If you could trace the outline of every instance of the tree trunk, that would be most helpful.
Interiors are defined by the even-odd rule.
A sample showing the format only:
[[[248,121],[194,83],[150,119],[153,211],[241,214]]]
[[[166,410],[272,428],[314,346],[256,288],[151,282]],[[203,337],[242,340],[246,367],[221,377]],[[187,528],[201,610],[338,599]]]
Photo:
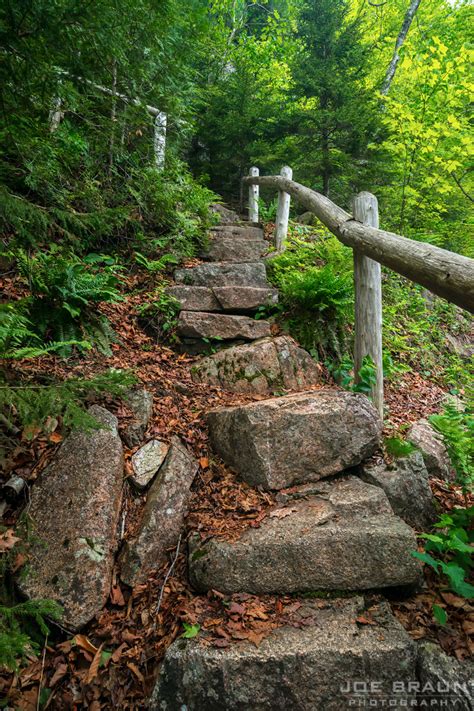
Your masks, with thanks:
[[[399,52],[405,40],[413,20],[420,4],[421,0],[411,0],[409,7],[405,15],[401,29],[396,41],[393,55],[385,76],[381,91],[382,95],[387,95],[396,71],[399,60]]]

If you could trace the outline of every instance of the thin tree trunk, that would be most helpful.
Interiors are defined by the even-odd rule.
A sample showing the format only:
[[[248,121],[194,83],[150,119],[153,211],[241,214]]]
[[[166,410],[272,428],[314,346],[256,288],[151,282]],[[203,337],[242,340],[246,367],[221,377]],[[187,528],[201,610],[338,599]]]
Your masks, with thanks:
[[[406,38],[411,25],[420,4],[421,0],[411,0],[409,7],[405,15],[403,23],[395,44],[393,55],[385,76],[381,91],[382,95],[387,95],[395,74],[399,60],[399,52]]]
[[[111,112],[111,129],[109,149],[109,175],[111,174],[113,166],[114,159],[114,155],[115,133],[116,129],[115,125],[116,121],[116,111],[117,99],[116,95],[117,87],[117,64],[114,58],[112,70],[113,80],[112,90],[113,94]]]

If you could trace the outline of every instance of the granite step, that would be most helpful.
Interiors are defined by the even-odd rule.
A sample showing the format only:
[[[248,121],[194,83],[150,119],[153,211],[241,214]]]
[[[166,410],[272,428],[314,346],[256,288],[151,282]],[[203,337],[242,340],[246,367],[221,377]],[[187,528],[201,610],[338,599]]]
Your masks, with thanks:
[[[228,224],[224,225],[220,225],[210,228],[209,233],[211,238],[221,237],[242,240],[250,239],[251,240],[263,240],[264,236],[263,229],[251,225],[233,224]]]
[[[384,708],[388,700],[393,699],[395,687],[397,705],[390,704],[390,708],[411,708],[415,700],[417,647],[384,602],[369,607],[361,596],[332,602],[301,600],[299,607],[288,624],[275,629],[257,646],[247,641],[231,641],[225,646],[212,646],[199,636],[191,640],[178,639],[167,650],[157,683],[148,706],[151,711],[282,711],[338,711],[354,708]],[[358,623],[366,618],[370,618],[370,624]]]
[[[264,262],[229,263],[227,262],[214,262],[201,264],[191,268],[184,268],[176,270],[174,275],[176,283],[191,286],[203,286],[211,288],[217,287],[236,286],[265,288],[269,287],[266,275],[266,268]]]
[[[264,239],[235,239],[231,237],[210,238],[207,248],[201,253],[201,257],[208,260],[218,262],[230,262],[241,263],[259,261],[268,251],[269,245]]]
[[[186,338],[209,339],[216,339],[228,341],[239,339],[249,341],[270,336],[270,324],[263,320],[255,320],[246,316],[190,311],[182,311],[179,316],[178,325],[178,334]]]
[[[286,505],[271,512],[257,528],[248,528],[237,541],[230,542],[219,539],[201,541],[198,533],[191,537],[189,551],[189,570],[191,583],[199,591],[217,590],[225,594],[241,592],[254,594],[277,593],[306,593],[318,591],[346,592],[395,587],[410,587],[420,583],[421,565],[411,554],[417,547],[416,537],[412,529],[393,513],[385,493],[379,488],[366,483],[354,476],[342,476],[333,481],[320,483],[316,489],[320,492],[301,500],[291,501]]]
[[[192,311],[210,312],[251,313],[256,311],[261,307],[278,305],[278,291],[272,288],[237,286],[229,286],[212,288],[200,286],[189,286],[180,284],[167,288],[167,293],[178,301],[181,310]]]

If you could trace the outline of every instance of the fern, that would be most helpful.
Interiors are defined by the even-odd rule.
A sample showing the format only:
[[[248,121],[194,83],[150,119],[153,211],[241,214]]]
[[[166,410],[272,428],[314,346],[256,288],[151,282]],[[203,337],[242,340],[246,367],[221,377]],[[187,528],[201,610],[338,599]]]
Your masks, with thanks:
[[[36,625],[43,637],[47,637],[49,633],[45,618],[59,620],[62,614],[62,608],[55,601],[46,599],[26,601],[12,606],[0,605],[0,667],[6,668],[12,671],[17,671],[22,661],[30,654],[39,652],[40,646],[33,638],[32,625]]]
[[[141,253],[137,252],[135,254],[135,259],[138,264],[153,273],[164,271],[169,264],[174,265],[179,262],[178,258],[174,255],[170,253],[165,254],[157,260],[153,260],[149,259]]]
[[[26,383],[13,385],[0,381],[0,410],[5,428],[15,432],[19,429],[26,433],[30,431],[46,430],[49,421],[61,419],[63,432],[67,432],[74,428],[85,429],[98,427],[96,420],[87,413],[87,405],[101,395],[123,396],[129,387],[136,382],[136,377],[128,371],[111,370],[90,379],[70,379],[61,383],[53,383],[41,385]],[[0,437],[0,458],[4,458],[9,442],[5,430]]]
[[[448,403],[441,414],[433,415],[429,418],[431,423],[442,436],[457,476],[457,481],[463,488],[464,492],[472,492],[474,484],[474,411],[471,404],[462,409],[458,408],[454,405]]]
[[[32,256],[20,249],[15,254],[19,272],[27,282],[32,294],[19,305],[7,307],[3,315],[5,337],[3,342],[0,334],[0,351],[4,353],[4,357],[32,357],[53,351],[66,356],[74,345],[84,348],[89,347],[87,341],[96,342],[103,353],[110,354],[110,342],[114,340],[114,334],[105,318],[98,315],[94,309],[95,305],[105,301],[112,302],[122,299],[117,290],[118,280],[115,268],[102,267],[98,270],[74,256],[62,254],[55,249],[45,252],[37,252]],[[12,346],[33,348],[18,356],[7,342],[7,337]],[[43,345],[50,338],[50,343]]]

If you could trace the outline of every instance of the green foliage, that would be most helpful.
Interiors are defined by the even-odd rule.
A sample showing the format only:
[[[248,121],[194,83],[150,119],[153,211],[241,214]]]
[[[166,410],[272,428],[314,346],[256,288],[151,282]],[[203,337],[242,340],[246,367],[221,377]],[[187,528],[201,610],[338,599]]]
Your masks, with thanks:
[[[201,628],[199,624],[190,624],[183,621],[184,632],[181,636],[181,638],[190,639],[194,638],[198,635]]]
[[[75,4],[68,0],[39,0],[34,3],[21,3],[0,8],[0,41],[3,47],[0,81],[3,112],[0,121],[0,227],[9,246],[44,246],[53,242],[72,245],[77,253],[87,249],[130,247],[151,225],[156,225],[158,235],[168,230],[171,219],[173,235],[187,240],[201,218],[192,202],[207,196],[177,159],[191,137],[193,115],[200,95],[199,61],[212,29],[206,19],[207,8],[201,0],[191,0],[184,4],[178,0],[125,0],[119,7],[112,0]],[[154,170],[153,116],[147,109],[147,104],[157,107],[172,117],[168,124],[166,177]],[[174,216],[156,199],[149,201],[152,182],[157,199],[163,183],[181,196],[173,205]],[[51,118],[56,109],[63,115],[59,125],[52,131]],[[183,196],[194,189],[194,198]],[[143,210],[142,203],[147,201],[149,209]],[[112,86],[121,97],[114,96]]]
[[[275,198],[271,201],[267,203],[260,197],[258,201],[259,215],[259,220],[264,223],[269,222],[274,222],[276,218],[278,203],[278,198]]]
[[[472,326],[472,317],[452,304],[430,294],[421,287],[391,272],[383,270],[382,284],[383,300],[383,343],[385,352],[397,363],[397,368],[407,370],[414,369],[426,377],[436,379],[459,392],[473,379],[468,362],[450,348],[447,339],[450,335],[457,337],[469,333]]]
[[[456,472],[457,482],[467,492],[472,490],[474,483],[474,412],[471,406],[466,405],[465,409],[457,407],[453,404],[447,404],[441,414],[433,415],[429,418],[431,423],[442,436],[452,464]]]
[[[443,608],[436,604],[433,604],[432,608],[433,614],[436,620],[439,624],[444,626],[448,620],[448,616],[446,612]]]
[[[135,261],[141,266],[152,273],[158,273],[163,271],[170,265],[174,265],[178,263],[178,260],[176,256],[172,254],[165,254],[156,260],[149,259],[140,253],[135,251]]]
[[[50,618],[54,620],[60,620],[62,613],[62,608],[52,600],[37,599],[23,602],[10,606],[0,605],[0,668],[5,668],[11,671],[17,671],[24,660],[32,653],[37,654],[41,647],[33,638],[36,632],[34,628],[35,626],[45,639],[50,631],[45,618]]]
[[[310,241],[309,236],[314,236],[314,232],[308,232],[303,240],[298,236],[290,238],[287,250],[269,260],[268,271],[270,279],[280,290],[281,306],[284,320],[291,334],[305,347],[318,357],[325,358],[334,356],[341,360],[346,346],[346,326],[352,311],[353,293],[352,276],[346,251],[335,238],[324,236]]]
[[[399,437],[395,436],[395,437],[386,438],[384,442],[386,452],[390,456],[394,458],[399,458],[406,457],[413,453],[416,449],[415,446],[408,441],[404,440]]]
[[[354,392],[358,392],[370,395],[372,388],[376,381],[376,368],[371,358],[368,356],[363,359],[362,366],[359,370],[357,380],[354,376],[354,367],[352,361],[346,357],[339,363],[335,364],[329,361],[325,364],[330,372],[338,384],[346,390]]]
[[[3,432],[0,436],[0,461],[2,460],[9,445],[8,431],[16,432],[19,428],[25,437],[36,434],[40,431],[45,431],[60,419],[64,433],[74,428],[84,429],[97,427],[97,421],[86,412],[87,405],[102,395],[123,396],[128,388],[136,382],[136,378],[130,372],[111,370],[89,379],[72,378],[61,383],[52,383],[40,385],[26,382],[15,384],[0,380],[0,411],[2,415]]]
[[[146,302],[138,307],[137,311],[143,325],[146,330],[151,332],[160,340],[173,339],[173,332],[176,326],[180,307],[180,302],[167,292],[167,284],[160,286],[151,294]]]
[[[121,298],[117,289],[118,281],[114,268],[103,266],[99,269],[87,264],[72,254],[63,254],[54,249],[48,252],[38,251],[32,256],[20,249],[15,254],[19,271],[28,285],[32,295],[16,306],[17,315],[14,317],[12,307],[7,311],[16,347],[20,346],[18,324],[23,323],[23,344],[28,345],[29,335],[33,331],[33,347],[38,341],[47,342],[51,338],[61,343],[48,347],[49,350],[59,350],[63,354],[67,354],[71,348],[71,342],[78,342],[85,336],[96,343],[101,350],[108,352],[108,341],[113,335],[106,319],[94,311],[94,306],[104,301],[117,301]],[[11,342],[13,337],[6,335]]]
[[[197,252],[206,243],[206,231],[218,218],[209,211],[209,203],[217,201],[217,196],[194,179],[182,163],[175,160],[170,165],[165,173],[149,167],[133,174],[128,190],[136,207],[136,227],[134,239],[146,253],[167,252],[179,258],[195,256]]]
[[[437,574],[446,576],[449,588],[457,594],[468,599],[474,598],[474,586],[467,581],[473,566],[473,551],[474,535],[473,528],[474,506],[466,509],[455,509],[448,514],[443,514],[435,525],[436,533],[432,534],[422,534],[421,538],[425,539],[425,552],[412,552],[412,555],[434,569]]]

